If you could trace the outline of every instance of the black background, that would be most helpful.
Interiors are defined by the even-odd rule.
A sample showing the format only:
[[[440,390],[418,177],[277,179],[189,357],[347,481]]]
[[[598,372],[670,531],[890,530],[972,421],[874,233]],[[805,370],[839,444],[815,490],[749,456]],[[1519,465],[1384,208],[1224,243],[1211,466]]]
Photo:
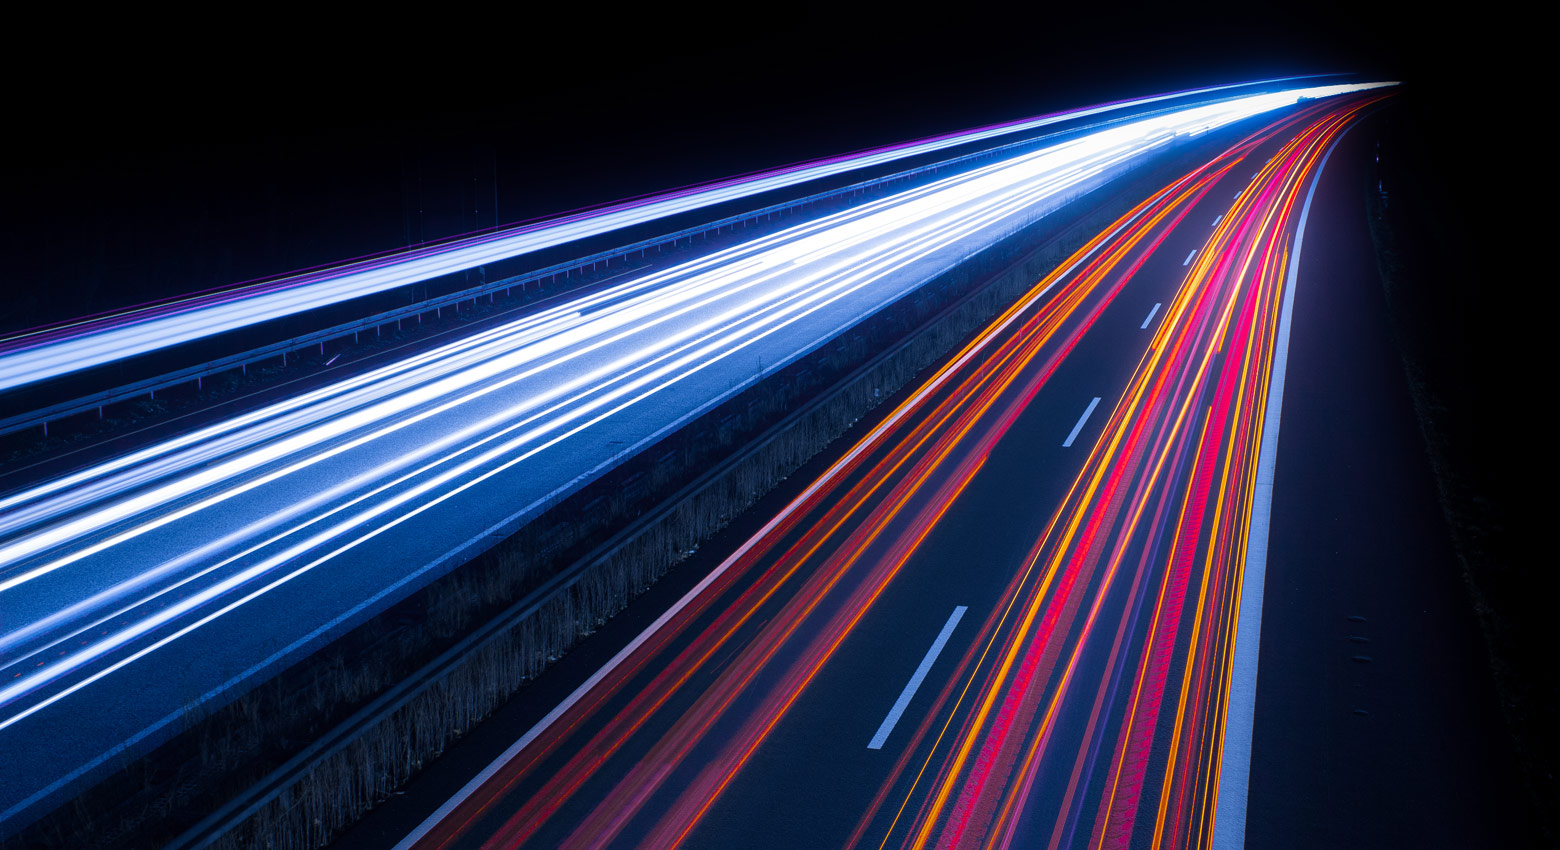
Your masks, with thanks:
[[[326,7],[231,6],[181,14],[70,9],[9,20],[5,75],[0,333],[153,299],[234,283],[781,164],[1082,105],[1203,85],[1293,74],[1343,72],[1406,81],[1395,132],[1415,208],[1413,340],[1437,350],[1436,390],[1450,411],[1454,455],[1477,496],[1493,505],[1484,521],[1498,562],[1524,561],[1513,539],[1539,510],[1524,494],[1534,474],[1523,418],[1534,392],[1526,370],[1539,333],[1511,307],[1539,290],[1506,233],[1518,208],[1507,196],[1524,171],[1517,156],[1528,113],[1508,110],[1507,61],[1533,55],[1520,35],[1535,24],[1492,8],[1404,3],[1007,6],[948,4],[924,11],[893,4],[876,13],[821,3],[617,8],[579,2],[491,9],[439,3],[401,13],[369,7],[348,20]],[[1529,567],[1513,581],[1538,580],[1541,571]],[[1538,623],[1538,605],[1513,615]],[[1503,121],[1518,132],[1496,143]]]
[[[1340,71],[1414,79],[1433,59],[1409,30],[1414,22],[1378,6],[1286,9],[1084,6],[944,7],[936,13],[843,11],[825,4],[684,7],[625,11],[576,2],[491,11],[438,7],[399,19],[381,12],[350,20],[321,21],[320,10],[227,9],[204,16],[102,18],[84,13],[15,30],[26,51],[9,57],[11,152],[5,159],[5,332],[95,311],[262,277],[774,165],[1118,98],[1261,77]]]

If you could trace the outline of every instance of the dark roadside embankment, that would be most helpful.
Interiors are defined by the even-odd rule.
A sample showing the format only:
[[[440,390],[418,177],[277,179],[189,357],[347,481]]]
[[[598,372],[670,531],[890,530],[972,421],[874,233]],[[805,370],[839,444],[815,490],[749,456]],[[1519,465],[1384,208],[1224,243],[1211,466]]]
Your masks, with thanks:
[[[1390,103],[1339,141],[1315,187],[1297,271],[1273,498],[1262,622],[1262,644],[1245,838],[1251,848],[1538,847],[1537,830],[1514,744],[1505,723],[1481,625],[1475,616],[1403,363],[1403,351],[1377,266],[1370,205],[1375,186],[1377,142],[1399,103]]]
[[[1379,156],[1367,195],[1370,225],[1393,332],[1469,599],[1483,635],[1504,721],[1515,744],[1519,769],[1548,847],[1560,840],[1560,788],[1554,776],[1560,745],[1560,671],[1554,660],[1552,556],[1541,556],[1534,539],[1540,512],[1553,498],[1537,496],[1537,465],[1547,449],[1545,429],[1532,429],[1530,399],[1541,404],[1547,382],[1532,382],[1538,339],[1545,331],[1517,318],[1537,308],[1545,277],[1534,268],[1516,268],[1511,254],[1524,246],[1505,229],[1522,216],[1508,194],[1524,180],[1521,165],[1484,159],[1494,148],[1487,130],[1458,109],[1469,101],[1446,92],[1410,89],[1400,107],[1384,113]]]

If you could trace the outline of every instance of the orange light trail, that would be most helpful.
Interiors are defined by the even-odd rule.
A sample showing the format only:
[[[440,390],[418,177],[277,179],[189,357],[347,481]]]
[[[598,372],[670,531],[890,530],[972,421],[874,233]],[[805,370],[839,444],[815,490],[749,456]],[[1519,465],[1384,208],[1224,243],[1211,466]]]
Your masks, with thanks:
[[[1065,788],[1046,846],[1072,847],[1080,831],[1094,848],[1137,846],[1141,803],[1148,800],[1153,847],[1205,847],[1211,827],[1229,666],[1256,456],[1297,198],[1332,141],[1375,99],[1363,99],[1345,106],[1308,111],[1309,123],[1274,155],[1220,223],[1188,275],[1071,492],[1031,558],[1037,589],[1024,595],[1025,610],[1002,640],[993,673],[976,685],[977,671],[966,674],[974,705],[956,737],[924,756],[935,778],[928,792],[910,789],[926,799],[905,828],[895,818],[880,847],[1016,847],[1019,822],[1043,764]],[[1147,611],[1148,626],[1134,648],[1125,640],[1141,605],[1106,609],[1134,552],[1139,554],[1126,596],[1136,600],[1151,570],[1159,572],[1157,597]],[[1079,823],[1082,790],[1104,742],[1113,744],[1092,823]],[[1074,704],[1084,707],[1076,750],[1047,754],[1060,711]],[[1107,652],[1106,675],[1089,699],[1071,689],[1085,653]],[[1113,717],[1107,713],[1112,673],[1131,653],[1138,657],[1129,694]],[[1101,615],[1118,617],[1105,646],[1098,646]],[[1163,735],[1162,708],[1174,714],[1168,735]]]
[[[1078,475],[916,729],[848,841],[851,846],[1010,848],[1048,837],[1048,847],[1126,848],[1151,829],[1153,846],[1204,846],[1211,828],[1247,518],[1297,196],[1324,151],[1375,97],[1310,104],[1263,128],[1125,213],[1001,314],[723,565],[710,585],[420,839],[423,848],[479,843],[484,848],[680,847],[695,831],[986,464],[992,451],[1125,286],[1206,195],[1252,152],[1287,138],[1221,220],[1189,269]],[[1058,789],[1054,812],[1034,805],[1040,787]],[[633,766],[608,773],[603,766],[627,757]],[[1097,681],[1083,672],[1097,662],[1106,672]]]

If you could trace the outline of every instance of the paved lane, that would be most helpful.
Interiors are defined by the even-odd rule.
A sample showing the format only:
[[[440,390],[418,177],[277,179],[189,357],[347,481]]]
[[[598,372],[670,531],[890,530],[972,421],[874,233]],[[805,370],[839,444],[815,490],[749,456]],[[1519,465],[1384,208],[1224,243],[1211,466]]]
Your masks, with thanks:
[[[1368,101],[1318,103],[1270,127],[1141,204],[1031,291],[714,572],[408,837],[402,847],[1122,846],[1149,840],[1183,846],[1208,843],[1247,525],[1277,326],[1301,197],[1328,147]]]

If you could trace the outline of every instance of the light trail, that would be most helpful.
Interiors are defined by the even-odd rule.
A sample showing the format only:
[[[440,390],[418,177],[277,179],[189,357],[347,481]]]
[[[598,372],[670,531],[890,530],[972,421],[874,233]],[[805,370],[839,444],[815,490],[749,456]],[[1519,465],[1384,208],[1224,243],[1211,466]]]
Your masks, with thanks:
[[[1207,842],[1218,772],[1213,743],[1222,731],[1222,696],[1229,676],[1225,662],[1240,571],[1234,560],[1242,547],[1260,421],[1294,199],[1318,158],[1358,108],[1325,117],[1285,147],[1265,170],[1256,190],[1243,196],[1194,269],[1072,494],[1029,563],[1038,583],[1021,604],[1022,618],[995,648],[1001,672],[982,684],[966,679],[978,707],[933,768],[930,799],[901,834],[904,847],[1012,846],[1028,796],[1032,794],[1064,700],[1087,698],[1072,692],[1085,647],[1107,638],[1101,612],[1125,566],[1134,571],[1129,596],[1140,604],[1123,611],[1110,646],[1110,664],[1130,664],[1133,624],[1157,566],[1164,568],[1126,714],[1121,718],[1107,788],[1091,828],[1074,804],[1098,762],[1102,731],[1117,696],[1109,666],[1100,682],[1076,757],[1058,751],[1051,760],[1076,759],[1048,846],[1072,846],[1085,834],[1091,847],[1126,847],[1137,831],[1139,803],[1159,804],[1150,822],[1153,846],[1201,846]],[[1164,696],[1176,695],[1170,750],[1157,772],[1151,758]],[[1183,652],[1177,691],[1172,661]]]
[[[882,846],[1008,848],[1041,840],[1033,831],[1021,840],[1017,830],[1031,793],[1046,772],[1053,788],[1067,780],[1057,809],[1030,815],[1050,822],[1048,847],[1202,847],[1210,836],[1242,559],[1274,337],[1283,292],[1296,197],[1310,181],[1319,158],[1366,104],[1326,113],[1283,147],[1235,205],[1182,287],[1074,487],[1028,562],[1026,584],[1014,589],[1011,627],[993,620],[989,644],[999,672],[980,682],[966,676],[969,715],[924,762],[928,802],[888,834]],[[1067,704],[1089,710],[1081,734],[1074,720],[1064,738],[1057,731]],[[1107,651],[1104,675],[1078,675],[1089,649]],[[1104,770],[1104,793],[1085,807],[1084,790]]]
[[[0,809],[0,821],[114,756],[123,741],[173,724],[194,692],[205,700],[310,648],[320,637],[379,610],[429,580],[450,553],[656,439],[820,344],[1011,230],[1176,139],[1280,107],[1298,95],[1292,92],[1209,105],[1119,126],[989,165],[634,279],[409,358],[4,497],[0,502],[0,741],[20,758],[31,752],[62,776]],[[81,752],[44,759],[29,730],[63,710],[105,730],[66,741]],[[103,716],[92,700],[120,701],[105,688],[136,692],[139,705]],[[154,663],[187,665],[182,686],[154,676]],[[287,617],[248,613],[262,605],[286,607]],[[757,371],[739,360],[757,355]]]
[[[815,161],[675,191],[544,221],[251,285],[187,297],[42,328],[0,340],[0,391],[33,383],[267,321],[493,263],[672,216],[843,173],[1090,116],[1139,109],[1168,100],[1215,95],[1245,87],[1283,82],[1275,80],[1211,87],[1103,104]],[[1299,93],[1253,96],[1294,102]]]
[[[1216,227],[1185,276],[1066,496],[1004,587],[971,640],[845,844],[854,847],[1205,847],[1211,827],[1247,523],[1297,196],[1314,176],[1322,153],[1379,95],[1315,104],[1271,125],[1126,214],[998,318],[760,532],[580,692],[396,849],[445,847],[673,848],[692,842],[712,811],[966,490],[979,480],[988,457],[1133,276],[1220,181],[1256,149],[1278,149]]]

